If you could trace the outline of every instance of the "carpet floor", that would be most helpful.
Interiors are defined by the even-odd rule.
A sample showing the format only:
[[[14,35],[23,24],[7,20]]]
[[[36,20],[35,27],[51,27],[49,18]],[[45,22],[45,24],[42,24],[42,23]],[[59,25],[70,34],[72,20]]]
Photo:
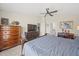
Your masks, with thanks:
[[[19,45],[18,46],[5,50],[1,52],[0,51],[0,56],[21,56],[21,53],[22,47],[23,46]]]

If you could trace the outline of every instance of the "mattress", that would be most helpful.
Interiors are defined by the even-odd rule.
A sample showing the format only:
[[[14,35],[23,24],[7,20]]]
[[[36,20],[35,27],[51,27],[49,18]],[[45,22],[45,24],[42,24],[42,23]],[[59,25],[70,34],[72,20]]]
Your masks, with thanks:
[[[44,37],[37,38],[24,44],[23,50],[22,54],[25,56],[79,56],[79,40],[76,39],[72,40],[64,38],[58,37],[52,35],[48,35],[46,36],[42,36]]]

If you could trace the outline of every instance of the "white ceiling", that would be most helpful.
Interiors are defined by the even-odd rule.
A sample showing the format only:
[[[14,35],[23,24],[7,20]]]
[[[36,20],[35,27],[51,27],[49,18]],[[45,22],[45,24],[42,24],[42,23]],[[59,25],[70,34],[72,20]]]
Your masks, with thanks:
[[[29,15],[36,15],[40,16],[40,13],[46,12],[45,9],[46,8],[50,8],[52,10],[56,10],[54,9],[58,10],[59,13],[58,14],[62,13],[64,15],[79,15],[79,4],[77,3],[69,3],[71,4],[65,3],[0,3],[0,10],[3,11],[14,12],[23,13]]]

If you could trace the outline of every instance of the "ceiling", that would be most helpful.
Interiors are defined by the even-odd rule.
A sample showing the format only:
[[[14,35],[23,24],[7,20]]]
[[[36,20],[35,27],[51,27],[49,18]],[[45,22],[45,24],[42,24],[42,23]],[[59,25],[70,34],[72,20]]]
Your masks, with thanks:
[[[50,12],[52,10],[58,10],[58,14],[69,15],[70,16],[75,15],[79,15],[79,4],[77,3],[69,3],[71,4],[67,3],[0,3],[0,11],[5,11],[17,13],[23,13],[27,15],[35,15],[40,16],[40,13],[46,12],[45,8],[50,8]]]

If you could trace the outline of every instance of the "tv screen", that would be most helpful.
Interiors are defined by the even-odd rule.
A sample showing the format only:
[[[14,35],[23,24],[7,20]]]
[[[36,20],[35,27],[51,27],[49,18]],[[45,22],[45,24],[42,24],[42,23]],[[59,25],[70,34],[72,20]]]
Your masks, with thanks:
[[[28,31],[37,31],[37,25],[29,24],[28,25]]]

